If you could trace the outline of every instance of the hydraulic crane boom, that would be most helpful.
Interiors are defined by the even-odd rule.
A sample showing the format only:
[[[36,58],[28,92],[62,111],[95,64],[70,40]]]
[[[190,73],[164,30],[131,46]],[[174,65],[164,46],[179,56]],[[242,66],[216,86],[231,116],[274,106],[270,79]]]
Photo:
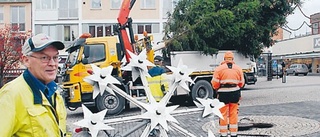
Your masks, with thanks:
[[[123,51],[124,50],[127,62],[129,62],[130,56],[127,50],[132,51],[130,52],[135,53],[133,45],[135,43],[133,31],[132,26],[132,19],[128,17],[131,10],[136,0],[123,0],[118,17],[117,19],[119,24],[119,29],[120,31],[118,35],[120,43],[124,47]],[[127,27],[129,29],[130,41],[126,30]]]

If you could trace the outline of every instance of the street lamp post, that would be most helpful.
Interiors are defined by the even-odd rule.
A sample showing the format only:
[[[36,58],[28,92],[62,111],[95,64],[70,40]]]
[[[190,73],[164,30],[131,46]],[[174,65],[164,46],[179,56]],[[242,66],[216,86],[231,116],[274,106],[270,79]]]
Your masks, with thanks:
[[[273,76],[272,75],[272,54],[273,53],[269,52],[267,54],[267,63],[268,61],[267,68],[267,81],[272,81]]]

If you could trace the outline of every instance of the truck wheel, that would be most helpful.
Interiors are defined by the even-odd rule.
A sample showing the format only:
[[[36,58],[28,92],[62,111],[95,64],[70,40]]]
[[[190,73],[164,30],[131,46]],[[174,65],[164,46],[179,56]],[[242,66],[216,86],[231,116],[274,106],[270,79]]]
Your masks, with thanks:
[[[205,99],[209,98],[213,98],[213,92],[214,92],[212,87],[210,83],[208,81],[202,80],[198,80],[200,81],[197,81],[193,87],[191,93],[192,91],[191,95],[192,93],[192,99],[195,100],[197,99],[195,98],[201,98]]]
[[[102,96],[100,95],[97,96],[96,101],[96,106],[99,112],[105,109],[108,109],[107,114],[108,115],[116,115],[120,113],[121,113],[124,108],[125,103],[125,99],[121,96],[116,93],[114,94],[116,95],[111,94],[107,92],[104,92],[104,94]]]

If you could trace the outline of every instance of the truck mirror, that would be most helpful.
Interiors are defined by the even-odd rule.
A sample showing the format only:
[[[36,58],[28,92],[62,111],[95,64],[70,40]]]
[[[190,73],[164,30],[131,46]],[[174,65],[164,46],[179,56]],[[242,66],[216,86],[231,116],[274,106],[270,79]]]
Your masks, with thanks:
[[[88,58],[90,55],[90,47],[89,46],[85,46],[84,49],[84,58]]]
[[[88,59],[87,58],[83,58],[82,61],[83,64],[88,64]]]

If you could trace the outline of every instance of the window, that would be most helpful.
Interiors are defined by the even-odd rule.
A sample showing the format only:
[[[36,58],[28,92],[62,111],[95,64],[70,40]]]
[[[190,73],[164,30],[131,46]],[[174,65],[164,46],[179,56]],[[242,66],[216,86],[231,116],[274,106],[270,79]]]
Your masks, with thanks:
[[[102,37],[104,32],[103,31],[103,26],[97,26],[97,37]]]
[[[91,0],[91,8],[96,9],[101,9],[101,0]]]
[[[56,9],[56,0],[36,0],[36,9],[46,9],[44,10],[52,9]]]
[[[123,0],[111,0],[111,9],[120,9],[120,8],[122,1]]]
[[[141,0],[141,8],[144,9],[154,9],[155,7],[155,0]]]
[[[147,31],[148,33],[152,33],[151,29],[151,25],[149,23],[148,25],[140,24],[142,25],[138,24],[138,34],[143,34],[144,31]]]
[[[88,50],[88,52],[83,52],[85,53],[89,53],[89,55],[85,55],[84,61],[85,60],[87,60],[83,62],[86,62],[88,64],[98,62],[104,61],[106,60],[105,51],[105,46],[102,44],[96,44],[94,45],[85,45],[84,50]]]
[[[70,32],[70,26],[64,26],[64,41],[71,41]]]
[[[56,25],[35,25],[35,34],[42,33],[49,35],[52,39],[57,39],[57,29]]]
[[[106,25],[105,28],[105,33],[106,35],[104,36],[112,36],[113,35],[112,32],[112,25]]]
[[[92,36],[93,37],[111,36],[115,35],[114,34],[113,29],[114,28],[113,24],[98,24],[96,25],[89,25],[89,32]]]
[[[12,27],[19,27],[19,31],[25,31],[25,7],[23,6],[12,6],[11,9],[11,21]]]
[[[315,34],[319,34],[319,23],[317,22],[318,23],[313,23],[312,26],[312,33]]]
[[[3,10],[3,6],[0,6],[0,23],[3,23],[4,21],[4,15]]]
[[[158,23],[154,23],[152,24],[136,24],[138,25],[133,24],[133,28],[134,30],[136,29],[138,30],[133,32],[140,34],[143,34],[144,31],[147,31],[149,33],[159,33],[160,31],[160,27]]]
[[[71,26],[67,25],[64,25],[64,41],[73,41],[77,38],[76,37],[75,35],[77,35],[77,26],[75,25],[69,25]]]
[[[60,0],[59,3],[59,18],[67,19],[74,18],[78,18],[78,7],[77,0]]]
[[[94,37],[96,36],[95,33],[95,26],[89,26],[89,32],[93,38]]]
[[[78,35],[78,25],[68,25],[64,24],[62,25],[35,25],[35,34],[42,33],[48,34],[52,39],[64,41],[74,41]]]

